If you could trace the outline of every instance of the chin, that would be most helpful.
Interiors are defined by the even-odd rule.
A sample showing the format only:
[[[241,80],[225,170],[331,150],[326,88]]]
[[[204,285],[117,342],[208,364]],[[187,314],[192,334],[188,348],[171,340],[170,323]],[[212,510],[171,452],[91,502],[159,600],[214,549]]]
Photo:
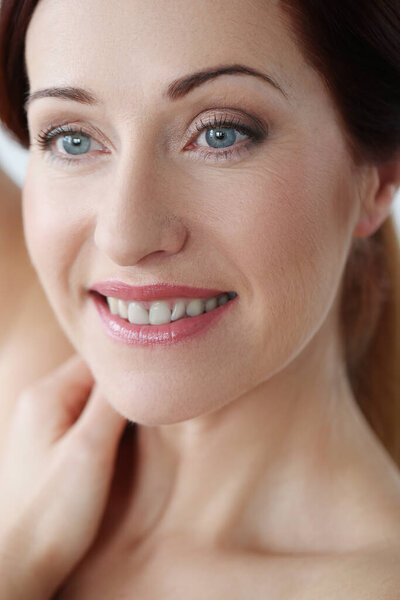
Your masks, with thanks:
[[[209,393],[203,391],[195,395],[193,383],[189,389],[184,384],[171,386],[171,382],[165,379],[149,382],[149,375],[135,373],[131,378],[133,383],[126,382],[104,381],[101,376],[96,379],[99,388],[114,409],[130,421],[149,426],[174,424],[196,418],[220,408],[223,404],[220,397],[211,398]]]

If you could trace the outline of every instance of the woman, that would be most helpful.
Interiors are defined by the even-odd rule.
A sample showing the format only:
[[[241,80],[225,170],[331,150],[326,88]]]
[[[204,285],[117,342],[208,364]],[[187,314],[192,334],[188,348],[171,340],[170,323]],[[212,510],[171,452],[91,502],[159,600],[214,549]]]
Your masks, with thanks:
[[[31,152],[22,198],[25,237],[30,257],[61,327],[79,355],[19,395],[7,438],[1,483],[8,489],[0,511],[7,526],[2,548],[8,559],[3,580],[23,598],[168,598],[379,598],[398,599],[400,558],[399,383],[395,369],[400,337],[394,326],[399,301],[398,248],[389,212],[400,180],[398,4],[344,2],[338,8],[301,1],[170,2],[163,5],[149,0],[110,3],[106,0],[26,2],[3,0],[1,19],[2,46],[1,119]]]

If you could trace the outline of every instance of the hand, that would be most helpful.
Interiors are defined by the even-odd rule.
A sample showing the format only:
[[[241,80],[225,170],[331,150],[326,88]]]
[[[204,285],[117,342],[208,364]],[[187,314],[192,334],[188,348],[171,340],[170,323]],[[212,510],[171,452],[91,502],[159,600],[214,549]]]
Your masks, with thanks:
[[[99,392],[89,368],[80,356],[75,356],[19,395],[0,462],[0,593],[2,600],[43,600],[50,597],[85,554],[93,542],[100,525],[111,483],[118,444],[128,420],[114,410]]]

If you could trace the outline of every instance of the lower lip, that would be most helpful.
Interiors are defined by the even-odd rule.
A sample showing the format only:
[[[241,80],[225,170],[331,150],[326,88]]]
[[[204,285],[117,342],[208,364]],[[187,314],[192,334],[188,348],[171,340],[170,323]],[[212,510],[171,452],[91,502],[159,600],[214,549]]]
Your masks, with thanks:
[[[204,332],[219,321],[223,315],[225,315],[236,302],[238,295],[224,304],[208,312],[203,313],[199,316],[183,318],[171,323],[160,325],[135,325],[117,315],[111,315],[106,298],[96,293],[91,294],[100,317],[107,334],[111,337],[126,344],[147,345],[169,345],[184,341],[187,341]]]

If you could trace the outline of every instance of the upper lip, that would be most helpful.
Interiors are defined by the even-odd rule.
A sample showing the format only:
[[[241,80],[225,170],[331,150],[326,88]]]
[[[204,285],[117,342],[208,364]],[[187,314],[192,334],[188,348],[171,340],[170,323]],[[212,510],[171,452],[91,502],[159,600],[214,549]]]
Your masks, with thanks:
[[[90,290],[95,291],[105,296],[112,297],[128,301],[148,301],[165,299],[178,297],[193,298],[205,298],[218,295],[227,291],[223,290],[187,286],[183,285],[176,285],[168,283],[157,283],[145,286],[133,286],[117,280],[107,280],[98,282],[91,286]]]

